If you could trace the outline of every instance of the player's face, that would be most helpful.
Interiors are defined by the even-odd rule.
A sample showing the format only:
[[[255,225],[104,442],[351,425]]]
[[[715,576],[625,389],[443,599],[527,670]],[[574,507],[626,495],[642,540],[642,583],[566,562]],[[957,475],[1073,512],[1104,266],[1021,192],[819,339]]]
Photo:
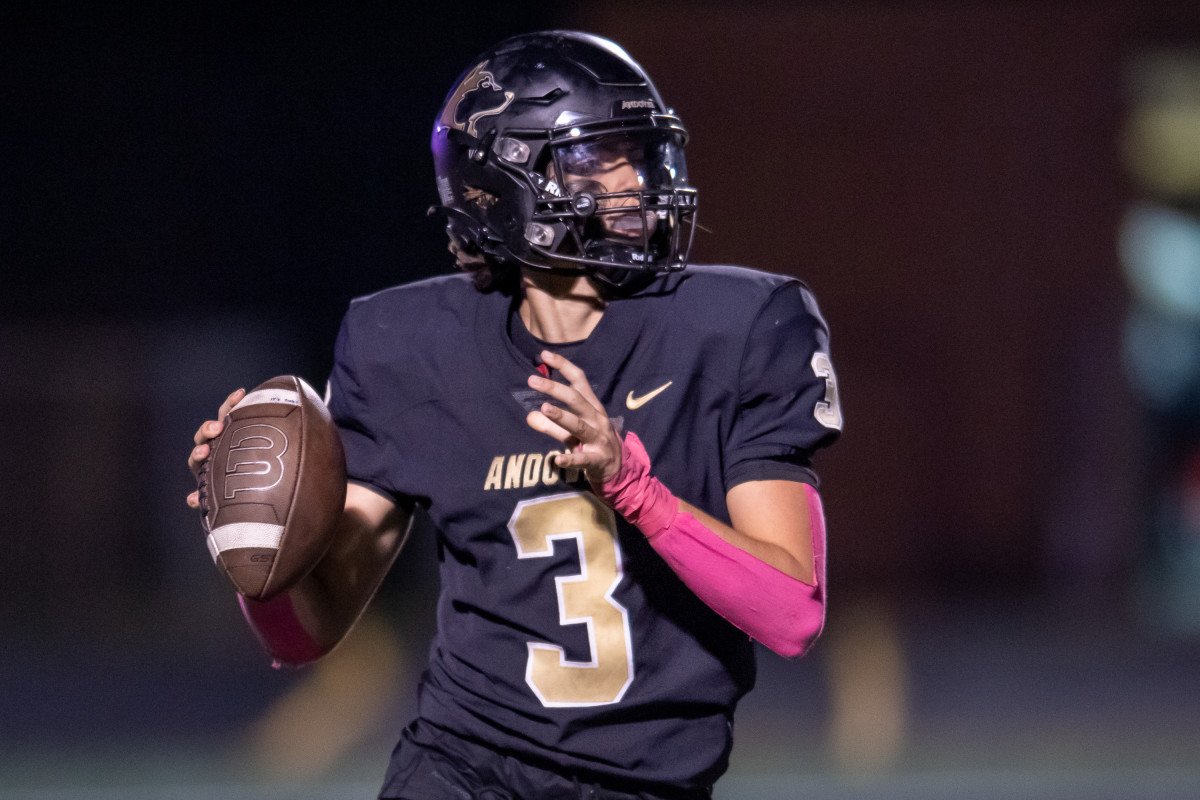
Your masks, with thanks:
[[[646,177],[635,148],[620,140],[607,142],[602,140],[566,148],[559,158],[563,168],[563,186],[568,194],[589,193],[597,198],[597,218],[608,236],[631,239],[641,239],[643,235],[653,235],[657,220],[653,212],[635,210],[640,206],[639,192],[646,187]],[[613,211],[620,208],[631,208],[628,212]]]
[[[643,202],[655,197],[651,193],[658,189],[669,189],[686,182],[681,149],[674,138],[665,134],[640,132],[610,134],[557,147],[554,161],[562,176],[561,184],[567,195],[590,194],[598,200],[592,222],[599,235],[610,240],[629,242],[652,239],[660,221],[659,213],[644,207]]]

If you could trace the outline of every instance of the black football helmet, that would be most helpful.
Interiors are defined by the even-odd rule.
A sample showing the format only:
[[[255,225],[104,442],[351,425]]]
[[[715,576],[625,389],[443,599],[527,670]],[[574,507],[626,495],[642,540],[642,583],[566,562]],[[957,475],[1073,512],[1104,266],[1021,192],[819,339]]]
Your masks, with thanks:
[[[615,288],[632,288],[656,273],[684,268],[691,247],[698,192],[689,185],[683,153],[688,134],[681,121],[667,108],[644,70],[617,44],[591,34],[551,30],[509,38],[480,56],[449,92],[433,128],[432,147],[438,192],[452,237],[498,261],[557,271],[585,270]]]

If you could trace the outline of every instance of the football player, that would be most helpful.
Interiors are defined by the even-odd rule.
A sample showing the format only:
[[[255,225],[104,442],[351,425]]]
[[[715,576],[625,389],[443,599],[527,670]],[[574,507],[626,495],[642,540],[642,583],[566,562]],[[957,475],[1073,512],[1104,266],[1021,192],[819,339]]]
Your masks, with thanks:
[[[344,441],[350,485],[335,544],[311,575],[268,603],[241,599],[247,619],[278,663],[306,663],[333,649],[366,606],[402,545],[415,504],[436,524],[441,578],[436,634],[421,685],[418,718],[402,732],[380,796],[392,798],[705,798],[728,764],[735,705],[754,683],[754,639],[788,658],[804,653],[823,628],[825,595],[825,525],[811,458],[840,434],[842,421],[826,326],[808,289],[796,279],[736,267],[687,264],[698,203],[683,159],[688,133],[639,65],[615,43],[580,32],[544,32],[509,38],[475,60],[449,93],[434,126],[432,143],[438,191],[452,249],[465,271],[381,291],[352,303],[337,339],[328,403]],[[222,423],[208,420],[198,431],[191,461],[203,460]],[[242,397],[237,391],[222,406],[218,420]]]

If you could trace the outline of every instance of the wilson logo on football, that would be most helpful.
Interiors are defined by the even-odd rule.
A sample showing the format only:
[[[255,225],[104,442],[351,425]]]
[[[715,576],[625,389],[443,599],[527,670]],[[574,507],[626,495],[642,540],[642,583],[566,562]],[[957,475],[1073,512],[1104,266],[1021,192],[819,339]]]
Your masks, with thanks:
[[[225,466],[225,499],[232,500],[239,491],[267,491],[278,485],[283,478],[283,462],[282,457],[287,450],[288,442],[286,435],[278,428],[265,424],[252,424],[230,431],[231,442]]]

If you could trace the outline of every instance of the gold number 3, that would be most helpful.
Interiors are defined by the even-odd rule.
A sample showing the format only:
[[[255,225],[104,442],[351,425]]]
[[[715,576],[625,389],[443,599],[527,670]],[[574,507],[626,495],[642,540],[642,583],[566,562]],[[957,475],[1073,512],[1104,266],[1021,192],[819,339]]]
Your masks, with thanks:
[[[588,661],[568,661],[563,647],[541,642],[529,641],[525,680],[543,705],[549,707],[572,707],[618,703],[632,682],[634,670],[628,611],[612,597],[623,576],[622,560],[613,512],[591,495],[572,493],[519,502],[508,525],[520,559],[552,556],[555,540],[576,540],[580,562],[580,574],[555,577],[560,625],[586,624],[592,658]]]

